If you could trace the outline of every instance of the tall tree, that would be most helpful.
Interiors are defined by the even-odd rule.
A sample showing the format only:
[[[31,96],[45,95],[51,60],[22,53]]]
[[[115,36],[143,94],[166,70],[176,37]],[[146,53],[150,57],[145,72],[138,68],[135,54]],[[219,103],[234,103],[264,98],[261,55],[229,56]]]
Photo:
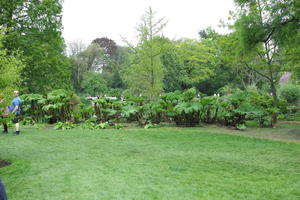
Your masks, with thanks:
[[[102,61],[103,55],[103,50],[98,44],[92,43],[93,44],[89,45],[85,51],[81,52],[80,57],[81,55],[84,59],[86,63],[87,71],[96,71],[100,72],[103,71]]]
[[[208,27],[205,29],[203,29],[198,32],[199,36],[201,37],[199,38],[206,39],[215,39],[219,37],[220,36],[212,27]]]
[[[6,49],[3,49],[2,40],[3,42],[3,36],[0,31],[0,99],[4,98],[5,102],[0,103],[0,107],[9,105],[9,100],[10,100],[12,96],[12,92],[19,89],[20,85],[20,73],[22,69],[24,66],[17,52],[12,52],[8,54]]]
[[[61,20],[62,4],[62,0],[16,0],[12,1],[4,0],[0,0],[0,27],[5,28],[6,32],[5,33],[4,48],[8,50],[9,53],[15,50],[19,50],[24,58],[25,67],[22,72],[22,87],[25,92],[36,92],[45,93],[56,88],[70,88],[70,75],[69,62],[67,58],[64,54],[64,41],[61,36],[62,26]]]
[[[83,41],[79,40],[75,40],[67,44],[67,54],[72,57],[78,55],[82,52],[87,48],[87,46]]]
[[[116,45],[115,41],[110,39],[106,37],[101,37],[103,38],[98,38],[94,40],[93,40],[92,44],[96,44],[100,46],[103,50],[103,55],[101,61],[102,71],[105,71],[112,72],[116,61],[117,53],[118,46]]]
[[[184,85],[184,74],[183,61],[180,56],[176,48],[175,43],[174,45],[171,41],[167,43],[169,43],[162,53],[161,58],[164,70],[163,87],[164,91],[167,92],[173,92],[177,90],[182,90]]]
[[[217,50],[214,45],[213,41],[207,40],[208,39],[198,40],[186,39],[177,42],[177,49],[181,58],[183,62],[183,77],[184,89],[188,88],[195,87],[202,82],[212,77],[215,73],[215,67],[218,62],[216,58]]]
[[[109,87],[114,88],[121,88],[125,87],[120,76],[120,72],[122,64],[123,49],[115,43],[115,41],[106,37],[101,37],[103,38],[98,38],[92,41],[93,44],[98,44],[103,50],[103,55],[101,58],[102,73],[103,77],[107,82]]]
[[[221,88],[225,86],[236,88],[245,89],[251,86],[258,86],[262,79],[256,72],[252,71],[247,68],[244,68],[244,61],[241,57],[237,57],[238,45],[238,41],[234,33],[223,35],[219,35],[213,38],[209,38],[210,41],[216,49],[216,53],[215,56],[218,61],[216,66],[214,67],[215,75],[205,81],[200,83],[199,87],[198,87],[200,91],[210,95],[216,93]]]
[[[141,22],[137,29],[139,36],[139,43],[135,50],[135,56],[133,59],[134,63],[132,63],[125,74],[124,79],[125,83],[127,84],[130,91],[134,94],[141,94],[145,96],[150,100],[156,98],[163,89],[163,66],[161,62],[160,58],[162,51],[163,45],[162,41],[160,37],[163,29],[166,25],[164,18],[156,20],[155,18],[155,14],[150,7],[143,17]]]
[[[116,55],[118,46],[117,48],[117,46],[114,40],[110,39],[106,37],[101,37],[103,38],[98,38],[94,39],[92,43],[96,43],[97,44],[104,49],[104,53],[110,56],[111,57],[117,56]]]
[[[266,79],[270,84],[273,100],[274,107],[278,107],[278,100],[276,87],[283,64],[280,58],[286,41],[295,36],[299,30],[299,1],[293,0],[277,1],[279,0],[235,0],[235,2],[238,7],[236,15],[238,16],[234,26],[237,33],[241,48],[240,55],[246,58],[245,67],[256,72]],[[247,62],[248,55],[252,56]],[[276,115],[274,115],[274,119],[276,122]]]
[[[283,58],[286,63],[285,68],[288,72],[289,71],[293,72],[294,77],[296,77],[296,79],[300,80],[300,30],[295,38],[290,38],[289,45],[288,43],[287,48],[284,49]]]
[[[84,76],[87,77],[87,75],[85,74],[92,74],[87,72],[93,71],[91,72],[101,72],[102,70],[102,65],[103,49],[97,44],[93,43],[87,47],[85,49],[85,45],[83,45],[79,42],[71,42],[73,43],[69,44],[69,48],[71,53],[69,57],[71,61],[72,76],[72,80],[73,86],[76,92],[81,92],[82,90],[82,81],[84,80]]]

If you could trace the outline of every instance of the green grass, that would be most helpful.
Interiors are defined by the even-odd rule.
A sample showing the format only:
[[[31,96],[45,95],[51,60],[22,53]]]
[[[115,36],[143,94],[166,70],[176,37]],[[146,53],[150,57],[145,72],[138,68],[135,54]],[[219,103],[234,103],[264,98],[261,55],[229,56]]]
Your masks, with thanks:
[[[275,127],[271,128],[261,128],[257,126],[253,126],[247,125],[247,126],[246,130],[240,131],[236,130],[232,128],[225,127],[221,127],[216,125],[203,125],[205,126],[199,128],[200,131],[211,133],[219,133],[235,135],[239,135],[243,136],[261,138],[265,138],[274,140],[279,141],[286,141],[291,142],[300,143],[300,123],[297,124],[293,123],[289,124],[286,122],[278,122]]]
[[[240,136],[206,133],[204,128],[159,128],[146,130],[141,129],[105,130],[94,131],[80,130],[57,131],[53,130],[24,130],[21,136],[0,135],[0,157],[11,161],[12,165],[0,169],[0,177],[4,180],[8,194],[10,200],[76,200],[123,199],[203,199],[207,200],[212,199],[220,200],[225,199],[269,199],[300,199],[300,144],[274,141]]]

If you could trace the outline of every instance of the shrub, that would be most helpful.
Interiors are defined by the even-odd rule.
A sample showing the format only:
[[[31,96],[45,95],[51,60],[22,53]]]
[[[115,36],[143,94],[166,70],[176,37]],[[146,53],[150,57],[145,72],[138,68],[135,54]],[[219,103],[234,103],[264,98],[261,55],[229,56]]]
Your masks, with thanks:
[[[246,120],[257,120],[261,126],[264,126],[265,122],[269,120],[271,127],[273,124],[273,115],[278,113],[281,111],[277,108],[274,108],[272,98],[270,95],[260,95],[256,92],[237,91],[231,95],[222,97],[221,100],[219,109],[220,111],[218,121],[227,126],[233,126],[237,128],[237,126],[241,126],[241,124],[245,124]],[[280,106],[282,101],[279,101]]]
[[[73,113],[73,117],[71,118],[73,118],[75,122],[81,122],[86,120],[92,118],[95,113],[94,112],[93,106],[91,105],[80,104],[74,108]]]
[[[62,89],[58,89],[60,90],[55,90],[49,93],[48,92],[46,103],[42,108],[45,113],[46,113],[50,123],[57,122],[57,121],[64,122],[68,120],[72,120],[72,117],[74,106],[75,105],[79,103],[77,98],[78,97],[73,95],[75,94],[70,92]]]
[[[247,101],[249,100],[249,92],[238,91],[230,95],[224,96],[220,99],[219,116],[218,121],[227,126],[232,126],[236,127],[240,124],[244,124],[247,118],[246,119],[249,110],[251,110],[250,106]]]
[[[279,108],[274,108],[272,96],[268,94],[261,95],[255,90],[245,91],[237,90],[231,94],[223,96],[209,96],[201,98],[196,96],[196,90],[192,88],[183,92],[179,91],[164,94],[156,100],[151,102],[146,102],[144,98],[140,97],[127,97],[126,101],[125,99],[109,98],[105,97],[94,100],[85,104],[81,104],[78,96],[63,90],[57,90],[48,94],[46,99],[40,95],[30,94],[24,96],[24,110],[26,113],[24,123],[31,123],[31,118],[34,123],[38,118],[49,119],[49,122],[63,122],[70,121],[78,123],[84,121],[81,127],[90,129],[107,128],[106,123],[111,127],[122,128],[119,124],[125,122],[138,122],[141,127],[148,127],[148,124],[158,124],[162,121],[175,122],[177,126],[184,126],[189,127],[198,125],[200,121],[206,123],[220,123],[229,126],[233,126],[239,129],[243,128],[246,121],[251,120],[255,120],[262,126],[268,124],[272,126],[274,122],[273,116],[281,113],[284,114],[295,113],[298,111],[297,106],[287,105],[285,100],[278,99]],[[62,127],[62,124],[57,125]]]
[[[21,122],[23,125],[34,125],[35,123],[35,121],[29,116],[27,116],[23,118]]]
[[[154,128],[158,128],[159,126],[159,125],[154,123],[152,124],[153,123],[149,123],[145,125],[144,128],[145,129]]]
[[[114,124],[114,128],[117,129],[121,129],[125,127],[123,124]]]
[[[54,128],[58,130],[60,129],[63,130],[71,129],[76,127],[76,125],[70,122],[60,122],[56,123],[56,124]]]
[[[21,96],[22,102],[22,113],[26,113],[25,114],[26,117],[30,117],[33,121],[40,122],[44,122],[45,120],[45,113],[43,109],[42,109],[46,102],[46,98],[43,95],[39,94],[25,94]]]
[[[192,88],[179,95],[178,98],[178,103],[174,108],[174,117],[173,117],[176,124],[176,125],[190,127],[198,125],[200,121],[200,114],[202,107],[201,103],[200,103],[199,99],[195,98],[196,96],[196,89]]]
[[[123,107],[121,112],[121,116],[123,117],[129,122],[137,121],[140,124],[138,125],[143,125],[147,122],[146,121],[143,114],[144,112],[144,98],[140,97],[128,97],[126,101],[124,102]]]
[[[201,122],[202,121],[206,123],[213,123],[217,121],[218,113],[220,105],[220,97],[216,96],[208,96],[210,97],[205,97],[200,100],[200,102],[202,105],[202,109],[200,114],[201,118]]]
[[[150,104],[145,104],[143,107],[143,118],[144,118],[146,122],[145,123],[151,122],[152,123],[159,124],[161,122],[162,118],[165,113],[165,109],[164,111],[163,106],[160,102],[161,101],[155,101],[157,102],[148,103]]]
[[[281,98],[285,99],[288,103],[295,103],[299,101],[300,99],[300,86],[292,84],[287,84],[283,86],[282,86],[279,91],[280,93]]]
[[[93,101],[94,105],[94,111],[97,117],[98,121],[105,122],[113,120],[119,122],[121,117],[123,107],[124,107],[123,102],[117,99],[112,99],[104,97],[105,98],[100,98]]]
[[[106,129],[110,127],[108,123],[109,122],[106,122],[102,123],[95,125],[95,129]]]

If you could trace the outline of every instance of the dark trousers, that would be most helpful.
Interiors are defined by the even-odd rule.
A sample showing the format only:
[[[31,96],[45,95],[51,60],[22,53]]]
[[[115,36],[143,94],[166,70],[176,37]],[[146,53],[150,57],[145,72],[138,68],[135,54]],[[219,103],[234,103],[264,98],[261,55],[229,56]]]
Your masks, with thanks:
[[[4,124],[3,122],[4,132],[8,132],[8,126],[5,122]]]
[[[4,133],[5,132],[9,131],[8,130],[8,126],[6,122],[3,122]],[[3,115],[1,118],[3,119]]]
[[[7,197],[4,185],[2,181],[1,180],[0,178],[0,200],[7,200]]]

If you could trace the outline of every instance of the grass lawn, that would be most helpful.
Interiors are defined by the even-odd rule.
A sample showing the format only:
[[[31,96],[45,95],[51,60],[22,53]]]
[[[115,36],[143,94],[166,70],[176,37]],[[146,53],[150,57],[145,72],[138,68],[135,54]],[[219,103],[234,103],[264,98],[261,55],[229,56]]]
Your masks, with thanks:
[[[203,199],[207,200],[212,199],[220,200],[225,199],[252,199],[267,200],[276,199],[285,200],[300,199],[300,144],[276,141],[225,134],[214,134],[204,128],[159,128],[146,130],[141,129],[105,130],[92,131],[75,129],[66,131],[58,131],[49,129],[41,130],[24,130],[20,136],[0,135],[0,158],[11,161],[12,165],[0,169],[0,176],[4,182],[8,193],[9,200],[79,200],[120,199]]]
[[[260,128],[256,126],[250,126],[246,130],[242,131],[233,130],[232,128],[221,127],[216,125],[204,125],[203,127],[199,127],[199,130],[203,132],[214,133],[218,133],[236,135],[246,136],[248,137],[265,138],[280,141],[285,141],[289,142],[300,143],[300,122],[295,122],[291,123],[287,122],[278,122],[274,128]]]

